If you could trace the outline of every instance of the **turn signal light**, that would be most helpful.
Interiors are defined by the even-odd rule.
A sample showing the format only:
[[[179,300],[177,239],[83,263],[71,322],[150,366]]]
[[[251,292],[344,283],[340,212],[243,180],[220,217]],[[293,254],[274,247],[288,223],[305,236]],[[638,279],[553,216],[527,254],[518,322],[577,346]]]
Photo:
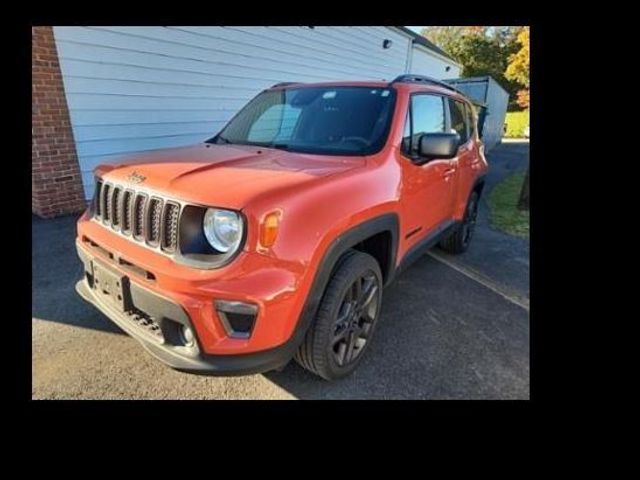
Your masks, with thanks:
[[[275,211],[270,213],[265,216],[261,225],[260,234],[260,242],[261,246],[266,247],[271,247],[275,242],[277,237],[281,215],[280,211]]]

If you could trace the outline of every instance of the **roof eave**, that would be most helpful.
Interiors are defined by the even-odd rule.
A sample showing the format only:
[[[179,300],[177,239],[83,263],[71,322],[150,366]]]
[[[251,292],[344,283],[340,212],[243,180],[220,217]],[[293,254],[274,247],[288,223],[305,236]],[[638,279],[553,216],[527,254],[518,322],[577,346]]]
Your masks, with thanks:
[[[403,26],[387,27],[395,29],[402,34],[411,39],[413,45],[421,47],[428,51],[429,53],[434,55],[443,60],[453,64],[462,70],[463,66],[442,50],[424,37]]]

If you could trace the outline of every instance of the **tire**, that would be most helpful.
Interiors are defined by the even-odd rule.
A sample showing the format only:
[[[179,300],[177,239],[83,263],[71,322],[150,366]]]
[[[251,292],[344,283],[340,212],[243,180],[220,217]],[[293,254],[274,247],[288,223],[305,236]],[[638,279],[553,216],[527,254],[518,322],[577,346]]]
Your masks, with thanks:
[[[326,380],[333,380],[344,377],[352,373],[361,361],[365,352],[371,341],[380,313],[382,293],[382,275],[378,263],[371,255],[350,249],[343,257],[329,281],[320,304],[315,318],[294,358],[302,367]]]
[[[439,245],[441,249],[452,254],[460,254],[465,252],[468,248],[474,233],[476,224],[479,198],[478,192],[473,191],[470,196],[466,206],[464,218],[454,229],[452,233],[442,240]]]

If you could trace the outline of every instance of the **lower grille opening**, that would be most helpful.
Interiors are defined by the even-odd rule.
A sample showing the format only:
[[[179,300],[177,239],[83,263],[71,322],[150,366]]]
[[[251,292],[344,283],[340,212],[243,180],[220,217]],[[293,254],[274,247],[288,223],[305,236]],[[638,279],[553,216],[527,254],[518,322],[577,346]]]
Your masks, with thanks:
[[[154,283],[156,280],[156,276],[151,272],[138,266],[133,263],[128,261],[123,258],[118,258],[117,263],[126,270]],[[82,236],[82,242],[101,254],[105,257],[115,261],[115,255],[89,238],[90,237]]]
[[[128,312],[130,320],[138,326],[144,329],[150,333],[161,339],[163,338],[162,329],[161,331],[160,325],[153,317],[142,311],[134,307],[133,309]]]
[[[122,258],[118,260],[119,265],[132,272],[146,279],[151,281],[155,281],[157,279],[153,273],[146,270]]]
[[[100,253],[104,256],[112,260],[114,259],[114,254],[108,250],[98,244],[89,238],[85,236],[83,236],[82,241],[89,246]]]

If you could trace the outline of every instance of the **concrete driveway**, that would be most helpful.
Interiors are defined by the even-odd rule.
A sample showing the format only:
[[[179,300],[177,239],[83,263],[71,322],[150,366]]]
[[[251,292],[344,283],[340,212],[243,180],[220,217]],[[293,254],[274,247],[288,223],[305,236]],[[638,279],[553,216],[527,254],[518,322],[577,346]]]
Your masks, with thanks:
[[[373,343],[359,369],[351,377],[331,383],[316,378],[292,362],[282,371],[242,377],[205,377],[176,372],[158,362],[100,313],[77,296],[73,286],[83,271],[74,249],[74,217],[51,220],[33,219],[32,354],[32,395],[34,399],[64,398],[115,399],[529,399],[529,253],[528,242],[498,232],[487,225],[486,204],[482,202],[476,236],[468,252],[453,258],[436,249],[409,268],[385,291],[381,321]],[[509,143],[496,147],[489,157],[492,168],[487,187],[488,191],[508,173],[526,168],[528,160],[528,143]]]

